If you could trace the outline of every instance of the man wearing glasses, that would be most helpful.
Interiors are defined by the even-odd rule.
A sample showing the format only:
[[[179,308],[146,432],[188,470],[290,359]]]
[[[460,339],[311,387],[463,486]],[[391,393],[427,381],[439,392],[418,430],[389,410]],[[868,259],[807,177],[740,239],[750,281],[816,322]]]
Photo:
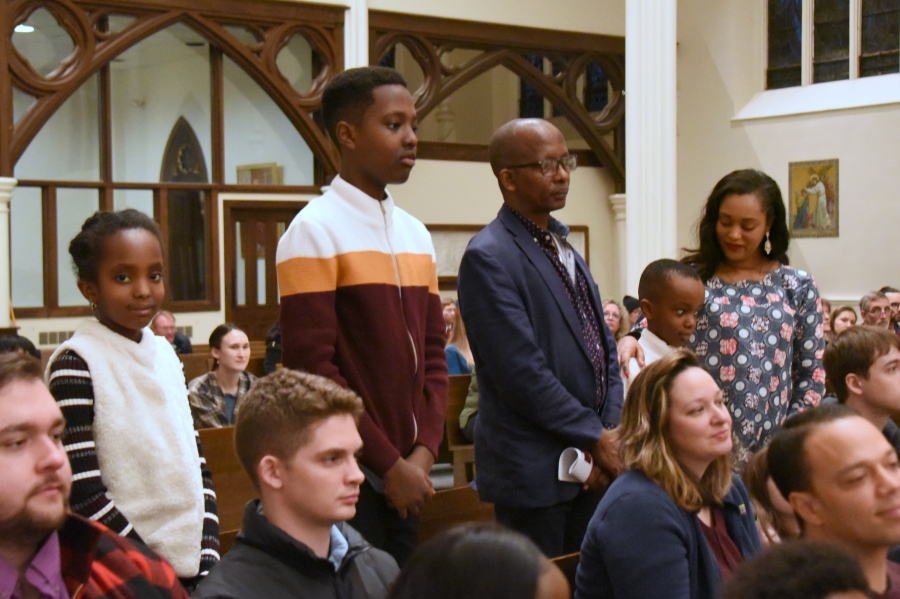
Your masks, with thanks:
[[[894,287],[886,286],[879,290],[889,299],[891,310],[891,320],[890,325],[895,334],[900,335],[900,290]]]
[[[886,295],[879,291],[873,291],[863,296],[860,301],[860,312],[864,322],[867,325],[885,328],[890,328],[891,318],[891,310],[890,301]]]
[[[611,429],[619,425],[623,396],[614,338],[604,323],[599,291],[584,260],[566,240],[569,228],[549,216],[566,205],[570,172],[576,168],[576,157],[568,153],[563,134],[549,122],[538,119],[519,119],[502,126],[492,137],[489,150],[491,164],[504,201],[496,219],[472,239],[462,259],[458,282],[460,306],[475,360],[479,389],[479,419],[475,429],[477,487],[481,500],[494,503],[498,522],[530,536],[549,558],[579,550],[588,523],[604,490],[620,468]],[[558,480],[560,456],[569,446],[582,450],[590,464],[580,483]]]

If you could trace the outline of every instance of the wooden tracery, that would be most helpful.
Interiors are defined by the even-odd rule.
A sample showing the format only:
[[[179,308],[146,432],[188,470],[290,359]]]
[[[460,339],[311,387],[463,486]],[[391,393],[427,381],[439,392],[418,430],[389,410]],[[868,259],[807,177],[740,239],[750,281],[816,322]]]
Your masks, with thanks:
[[[518,27],[426,17],[370,10],[370,63],[377,64],[398,44],[404,45],[422,70],[425,82],[413,93],[420,119],[437,107],[440,103],[469,82],[498,65],[505,67],[533,86],[567,119],[586,142],[601,165],[607,168],[619,191],[624,189],[624,38]],[[607,106],[597,115],[591,115],[577,95],[577,81],[591,62],[599,64],[609,79],[612,88]],[[457,48],[481,50],[480,54],[461,66],[447,66],[441,56]],[[534,66],[526,56],[540,54],[551,60],[557,74],[546,74]],[[615,142],[611,145],[604,136],[614,133]]]
[[[343,66],[343,8],[293,3],[255,2],[252,12],[247,10],[247,3],[239,0],[142,0],[138,2],[122,0],[87,1],[79,0],[13,0],[0,10],[0,34],[3,46],[0,58],[0,131],[4,140],[0,144],[0,175],[11,176],[16,162],[31,141],[58,108],[90,77],[127,49],[153,34],[177,22],[188,25],[209,41],[213,47],[236,62],[268,93],[301,134],[328,174],[337,173],[339,159],[336,151],[310,115],[320,107],[322,88]],[[25,22],[32,13],[42,8],[47,10],[68,33],[75,45],[74,51],[48,76],[42,77],[16,49],[11,40],[14,26]],[[320,69],[309,90],[299,93],[281,73],[276,64],[277,56],[294,35],[302,35],[317,54]],[[13,122],[12,85],[38,99],[17,123]],[[134,17],[134,21],[119,31],[109,32],[105,23],[111,14]],[[247,46],[228,31],[227,26],[237,26],[248,30],[258,42]],[[218,169],[213,164],[213,179],[220,182]]]

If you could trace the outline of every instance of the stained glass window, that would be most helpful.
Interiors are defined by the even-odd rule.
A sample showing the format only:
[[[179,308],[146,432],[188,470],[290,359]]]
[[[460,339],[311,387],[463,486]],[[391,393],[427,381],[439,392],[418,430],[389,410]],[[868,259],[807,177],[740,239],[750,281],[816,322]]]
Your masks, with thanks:
[[[801,16],[802,0],[768,0],[768,54],[767,89],[774,89],[801,85],[801,37],[802,25]]]
[[[584,95],[584,104],[587,110],[591,112],[598,112],[603,110],[608,103],[609,83],[608,78],[598,64],[591,62],[585,70]]]
[[[900,47],[900,0],[863,0],[862,5],[861,40],[861,53],[859,67],[859,75],[863,77],[900,72],[900,56],[897,51]]]
[[[849,37],[850,27],[849,0],[814,0],[814,44],[813,83],[849,79]]]
[[[536,90],[533,86],[523,79],[520,81],[520,118],[544,118],[544,99],[541,93]],[[528,55],[527,58],[532,65],[539,70],[543,71],[544,57],[539,55]]]

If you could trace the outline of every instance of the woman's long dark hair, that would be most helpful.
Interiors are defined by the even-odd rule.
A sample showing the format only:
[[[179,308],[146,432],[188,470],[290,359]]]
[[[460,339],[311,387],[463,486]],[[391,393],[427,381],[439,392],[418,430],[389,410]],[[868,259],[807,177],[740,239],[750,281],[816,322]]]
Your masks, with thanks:
[[[696,249],[682,248],[686,254],[681,261],[696,268],[705,282],[712,277],[719,266],[726,258],[717,238],[716,229],[721,204],[728,196],[752,194],[756,196],[762,204],[769,226],[769,239],[773,249],[766,257],[788,265],[787,251],[790,241],[785,205],[779,187],[773,179],[761,171],[746,169],[735,171],[725,176],[716,184],[707,201],[702,215],[697,227],[699,245]]]
[[[388,594],[388,599],[531,599],[536,596],[539,578],[548,567],[552,567],[534,543],[522,535],[494,524],[476,524],[461,525],[440,535],[419,547],[404,567]]]

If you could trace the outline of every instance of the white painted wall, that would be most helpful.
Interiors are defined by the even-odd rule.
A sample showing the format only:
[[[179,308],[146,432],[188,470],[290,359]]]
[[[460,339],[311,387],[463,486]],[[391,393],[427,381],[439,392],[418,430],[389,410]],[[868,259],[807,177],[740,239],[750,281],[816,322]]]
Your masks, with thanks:
[[[896,266],[896,223],[900,221],[900,189],[895,180],[900,152],[900,106],[892,105],[738,122],[730,121],[753,96],[764,89],[765,55],[765,13],[763,0],[696,0],[679,2],[678,97],[678,239],[680,247],[693,242],[693,227],[708,194],[718,179],[736,168],[759,168],[773,177],[785,193],[788,185],[788,162],[838,158],[840,162],[840,238],[793,240],[790,253],[793,263],[812,272],[824,297],[844,302],[856,301],[865,292],[886,285],[900,285],[900,273]]]

